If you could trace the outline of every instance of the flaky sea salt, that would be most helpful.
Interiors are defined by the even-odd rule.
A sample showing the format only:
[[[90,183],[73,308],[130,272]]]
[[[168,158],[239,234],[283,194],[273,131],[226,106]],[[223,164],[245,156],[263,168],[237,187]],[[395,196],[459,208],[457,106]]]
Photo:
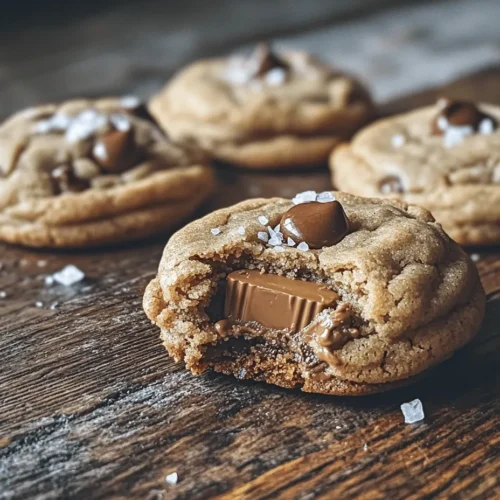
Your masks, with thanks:
[[[401,410],[404,416],[405,423],[410,424],[418,422],[424,420],[425,416],[422,403],[418,398],[414,400],[407,403],[401,404]]]
[[[261,231],[257,233],[257,237],[262,241],[267,243],[269,239],[269,236],[267,232],[265,232]]]
[[[309,247],[307,243],[306,242],[302,242],[297,245],[297,249],[303,251],[308,251],[309,249]]]
[[[245,235],[246,231],[244,227],[243,226],[239,226],[236,231],[237,231],[237,233],[241,235]]]
[[[336,200],[335,196],[332,192],[328,191],[318,193],[315,191],[310,190],[305,192],[299,193],[291,200],[295,205],[304,203],[315,202],[325,203],[332,202]]]
[[[457,127],[453,126],[454,127],[449,127],[444,130],[444,143],[445,147],[450,148],[462,142],[466,136],[472,135],[474,131],[471,126],[461,126]]]
[[[36,301],[35,303],[35,307],[40,308],[42,308],[43,307],[43,303],[40,301]]]
[[[221,232],[220,228],[212,228],[210,231],[212,235],[219,235]]]
[[[402,147],[405,143],[405,141],[406,141],[404,136],[400,134],[397,134],[391,137],[391,143],[394,148],[398,148]]]
[[[85,273],[75,266],[71,264],[66,266],[61,270],[53,274],[52,276],[55,282],[64,286],[71,286],[81,281],[85,278]]]
[[[335,196],[332,192],[326,191],[318,194],[316,198],[316,201],[321,203],[325,203],[332,202],[336,200]]]
[[[295,205],[303,203],[313,202],[316,201],[317,195],[316,191],[304,191],[306,192],[298,193],[292,200],[292,201]]]
[[[121,98],[120,101],[121,106],[126,109],[133,109],[139,106],[141,102],[141,101],[138,97],[131,95],[126,95]]]
[[[269,221],[267,217],[263,216],[259,216],[258,218],[258,222],[263,225],[267,225]]]
[[[66,142],[75,143],[90,137],[96,132],[106,126],[108,122],[108,116],[91,109],[87,109],[75,117],[67,129],[65,135]]]
[[[270,70],[266,73],[265,78],[266,82],[270,85],[273,86],[277,86],[281,85],[285,82],[286,78],[286,71],[282,68],[277,67]]]
[[[173,485],[177,484],[178,480],[178,476],[177,472],[173,472],[173,473],[167,475],[165,479],[166,483]]]
[[[296,243],[295,242],[291,237],[288,237],[287,240],[287,245],[290,246],[295,246]]]
[[[4,291],[0,291],[0,299],[5,299],[7,297],[7,293]]]
[[[479,127],[479,131],[481,134],[488,135],[492,134],[494,130],[494,125],[493,121],[489,118],[485,118],[480,122]]]
[[[52,286],[54,284],[54,280],[53,276],[49,275],[45,277],[44,282],[46,286]]]
[[[274,250],[278,252],[284,252],[285,250],[285,248],[279,245],[275,246],[274,245]]]
[[[477,253],[472,253],[470,256],[471,260],[474,262],[478,262],[480,259],[480,255]]]
[[[110,116],[110,121],[116,130],[123,132],[127,132],[129,131],[131,127],[130,120],[125,115],[119,114],[113,114],[111,115]]]
[[[107,150],[105,144],[101,142],[97,142],[94,146],[92,151],[94,156],[95,157],[99,159],[103,160],[107,159]]]

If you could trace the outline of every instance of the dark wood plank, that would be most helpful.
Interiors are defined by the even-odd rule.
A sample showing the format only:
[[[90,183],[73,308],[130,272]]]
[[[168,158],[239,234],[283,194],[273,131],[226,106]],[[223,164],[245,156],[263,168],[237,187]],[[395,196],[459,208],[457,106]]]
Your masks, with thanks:
[[[498,498],[500,494],[500,300],[490,302],[487,323],[474,343],[416,385],[381,395],[356,399],[308,395],[212,374],[196,378],[168,359],[158,339],[158,331],[146,320],[141,307],[142,290],[155,272],[167,234],[154,240],[118,248],[84,252],[38,252],[0,244],[0,289],[8,294],[0,303],[0,499],[57,498],[229,499],[342,498]],[[219,193],[204,211],[251,196],[290,195],[305,188],[324,189],[330,187],[327,169],[293,174],[257,174],[221,168]],[[446,91],[462,97],[485,97],[500,103],[500,70],[492,70],[449,86]],[[477,249],[481,256],[478,267],[488,293],[500,291],[500,250]],[[70,288],[44,286],[44,276],[62,267],[71,262],[85,271],[87,280]],[[423,401],[427,417],[424,424],[405,426],[399,405],[418,396]],[[433,100],[435,91],[391,104],[383,113]],[[166,474],[176,471],[180,481],[175,486],[165,483]]]

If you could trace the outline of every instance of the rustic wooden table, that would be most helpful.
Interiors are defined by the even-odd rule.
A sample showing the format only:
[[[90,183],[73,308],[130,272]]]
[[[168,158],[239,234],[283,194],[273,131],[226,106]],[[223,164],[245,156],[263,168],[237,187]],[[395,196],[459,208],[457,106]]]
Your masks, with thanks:
[[[147,242],[104,250],[69,252],[44,252],[0,245],[0,288],[6,295],[0,302],[0,499],[59,498],[219,499],[338,498],[500,498],[500,300],[493,297],[500,289],[500,251],[496,249],[474,249],[481,257],[477,264],[485,287],[491,297],[486,324],[475,342],[416,385],[381,395],[362,398],[338,398],[304,394],[212,374],[195,378],[168,358],[159,341],[157,329],[148,322],[141,308],[142,291],[154,274],[168,234]],[[284,174],[255,174],[232,170],[220,170],[221,188],[205,211],[252,196],[289,195],[307,188],[320,190],[330,188],[327,169],[308,173]],[[478,98],[500,103],[500,70],[493,69],[461,80],[438,92],[451,96]],[[86,280],[72,287],[45,286],[44,277],[71,262],[86,272]],[[422,399],[426,414],[425,423],[405,426],[399,405],[416,397]],[[430,91],[389,103],[383,110],[384,114],[435,100],[436,92]],[[178,484],[168,484],[164,478],[177,471]]]

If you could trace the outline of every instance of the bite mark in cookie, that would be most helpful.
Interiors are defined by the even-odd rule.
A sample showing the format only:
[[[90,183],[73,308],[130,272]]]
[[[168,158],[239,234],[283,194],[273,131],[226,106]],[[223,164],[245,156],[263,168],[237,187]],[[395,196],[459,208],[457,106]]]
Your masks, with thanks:
[[[334,245],[300,251],[297,245],[270,245],[268,241],[280,232],[276,224],[296,204],[284,199],[252,200],[216,212],[185,227],[174,236],[165,249],[158,275],[149,285],[144,298],[144,307],[149,318],[160,327],[162,338],[169,353],[196,374],[210,368],[225,373],[307,391],[331,394],[360,394],[381,391],[405,382],[451,355],[477,332],[484,311],[484,296],[475,267],[462,250],[450,240],[425,210],[400,203],[359,198],[342,193],[331,194],[343,209],[349,222],[349,231]],[[310,192],[296,197],[306,203],[317,203],[318,194]],[[207,231],[208,227],[220,229],[216,236]]]

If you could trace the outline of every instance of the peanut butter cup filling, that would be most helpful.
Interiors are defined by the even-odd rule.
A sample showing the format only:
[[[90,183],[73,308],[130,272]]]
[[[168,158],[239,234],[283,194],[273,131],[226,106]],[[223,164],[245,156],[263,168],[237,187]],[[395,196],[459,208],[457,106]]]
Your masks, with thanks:
[[[257,270],[239,270],[231,272],[227,277],[224,310],[225,319],[216,322],[216,330],[224,337],[242,337],[265,343],[269,341],[273,346],[280,345],[283,349],[294,351],[311,371],[311,377],[318,376],[318,372],[324,372],[326,367],[340,364],[333,351],[341,348],[349,341],[360,336],[359,330],[353,326],[354,322],[353,312],[349,304],[341,303],[338,294],[323,284],[271,274],[263,273]],[[227,344],[221,347],[228,354]]]

